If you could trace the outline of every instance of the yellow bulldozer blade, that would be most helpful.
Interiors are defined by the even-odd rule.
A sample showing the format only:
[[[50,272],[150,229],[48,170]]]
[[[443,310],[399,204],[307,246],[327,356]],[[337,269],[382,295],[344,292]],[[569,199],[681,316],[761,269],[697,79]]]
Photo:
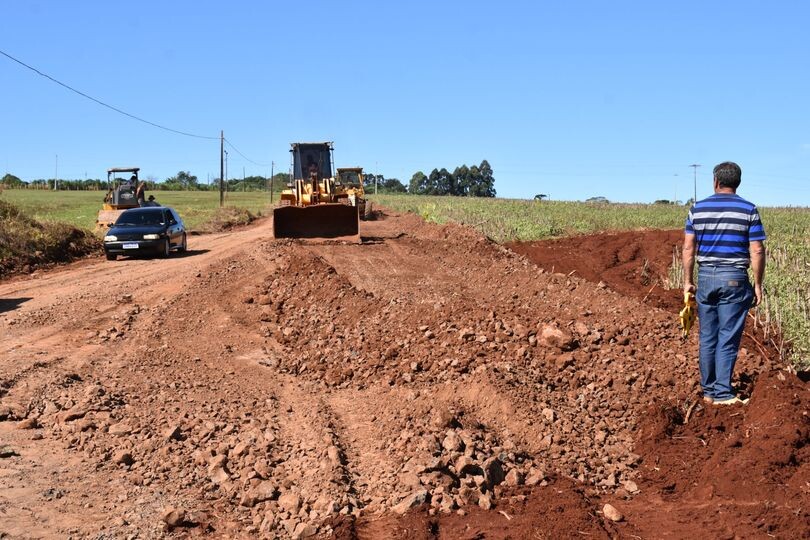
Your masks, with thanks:
[[[359,228],[359,216],[357,207],[338,203],[318,204],[303,207],[295,206],[283,206],[275,208],[273,214],[273,232],[275,238],[288,238],[338,240],[360,243]]]
[[[122,209],[105,209],[99,211],[96,222],[96,230],[105,230],[109,228],[127,208]]]

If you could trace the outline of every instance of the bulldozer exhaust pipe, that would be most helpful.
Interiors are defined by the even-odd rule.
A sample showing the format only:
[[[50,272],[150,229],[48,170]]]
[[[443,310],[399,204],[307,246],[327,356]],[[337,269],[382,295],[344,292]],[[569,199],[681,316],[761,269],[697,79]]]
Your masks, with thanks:
[[[357,207],[339,203],[317,204],[309,206],[283,206],[275,208],[273,212],[273,233],[275,238],[288,238],[338,240],[360,243],[359,228],[359,215]]]

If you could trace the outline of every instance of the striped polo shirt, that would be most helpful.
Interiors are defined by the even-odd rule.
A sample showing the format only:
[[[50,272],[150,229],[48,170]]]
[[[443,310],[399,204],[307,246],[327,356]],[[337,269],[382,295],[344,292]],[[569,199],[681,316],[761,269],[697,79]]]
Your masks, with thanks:
[[[750,262],[749,241],[765,241],[766,235],[759,214],[755,205],[735,194],[722,193],[713,195],[696,203],[690,210],[686,220],[685,233],[696,235],[697,253],[696,259],[699,265],[716,266],[731,266],[741,268],[748,268]]]

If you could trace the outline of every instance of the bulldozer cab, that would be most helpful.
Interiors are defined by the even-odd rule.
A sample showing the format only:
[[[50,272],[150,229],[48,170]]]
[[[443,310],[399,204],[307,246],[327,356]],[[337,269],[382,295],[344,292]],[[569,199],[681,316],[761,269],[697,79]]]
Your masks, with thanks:
[[[108,178],[108,195],[104,202],[115,209],[137,207],[138,203],[136,197],[136,192],[139,182],[138,175],[140,168],[112,168],[107,170]]]
[[[363,169],[360,167],[354,167],[350,168],[337,168],[337,182],[343,186],[362,189],[364,180],[363,173]]]
[[[293,143],[291,147],[293,171],[293,180],[300,179],[310,180],[313,174],[316,174],[319,182],[333,177],[332,166],[332,155],[333,147],[331,142],[325,142],[323,143]]]
[[[119,215],[126,209],[139,207],[136,194],[139,182],[138,174],[140,169],[136,167],[129,168],[111,168],[107,170],[108,189],[103,202],[102,208],[97,215],[96,224],[96,229],[100,231],[105,229],[115,222]]]

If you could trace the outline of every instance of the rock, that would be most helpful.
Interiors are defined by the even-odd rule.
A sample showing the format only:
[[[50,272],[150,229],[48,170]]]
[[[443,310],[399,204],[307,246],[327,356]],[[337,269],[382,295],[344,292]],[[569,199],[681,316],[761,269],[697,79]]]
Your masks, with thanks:
[[[483,468],[484,470],[486,483],[490,489],[502,483],[505,479],[505,475],[501,461],[497,458],[490,458],[484,462]]]
[[[575,349],[575,341],[570,333],[555,326],[546,324],[542,326],[538,341],[541,345],[552,348],[557,348],[564,351]]]
[[[19,455],[16,451],[11,448],[7,446],[0,446],[0,459],[3,459],[12,457],[19,456]]]
[[[474,504],[478,504],[478,499],[481,493],[478,489],[467,486],[462,486],[458,491],[458,496],[459,506],[463,505]]]
[[[113,462],[116,464],[129,466],[133,464],[134,460],[131,454],[124,450],[122,450],[115,453],[113,457]]]
[[[539,469],[532,468],[529,472],[525,481],[526,485],[531,486],[535,486],[541,482],[545,479],[545,475],[543,471]]]
[[[164,436],[166,440],[175,440],[179,441],[183,439],[182,431],[179,425],[174,425],[165,432]]]
[[[634,494],[638,493],[639,489],[637,485],[634,481],[630,480],[627,480],[623,482],[623,486],[629,493]]]
[[[489,510],[493,507],[492,501],[492,497],[490,493],[481,493],[478,498],[478,506],[485,510]]]
[[[230,477],[223,467],[211,467],[208,472],[210,480],[216,484],[222,484],[230,479]]]
[[[548,408],[544,408],[541,413],[544,418],[550,423],[553,423],[556,417],[555,413],[552,409]]]
[[[301,506],[302,502],[300,497],[297,493],[287,492],[280,496],[278,500],[279,506],[292,514],[297,514]]]
[[[574,324],[574,330],[581,336],[586,336],[589,332],[587,325],[580,321],[576,321]]]
[[[327,450],[327,455],[332,464],[337,465],[341,464],[340,450],[336,445],[330,445]]]
[[[291,536],[295,540],[305,538],[309,538],[313,537],[317,534],[318,530],[316,526],[310,523],[302,523],[297,524]]]
[[[621,522],[624,518],[623,516],[616,508],[609,504],[605,504],[603,508],[603,512],[604,516],[614,522]]]
[[[208,463],[209,465],[209,469],[218,468],[224,468],[227,463],[227,456],[224,454],[217,454],[209,459]]]
[[[172,507],[167,507],[163,512],[161,516],[162,521],[171,529],[180,526],[184,523],[185,519],[185,513],[183,510]]]
[[[247,454],[250,445],[246,442],[241,442],[236,445],[230,453],[231,457],[240,457]]]
[[[410,509],[425,503],[429,500],[429,491],[422,489],[413,492],[407,496],[399,503],[391,509],[397,514],[402,515],[404,514]]]
[[[447,407],[441,407],[441,408],[434,410],[431,420],[433,426],[439,429],[443,429],[450,428],[455,422],[455,417]]]
[[[122,423],[118,423],[111,425],[108,429],[108,433],[115,436],[126,436],[131,433],[131,429],[126,423],[120,422]]]
[[[88,409],[84,408],[70,408],[72,409],[65,410],[61,412],[56,415],[56,423],[65,423],[71,421],[76,420],[85,416],[89,411]]]
[[[561,371],[565,370],[568,367],[574,365],[575,361],[574,357],[571,353],[562,354],[555,359],[555,364],[558,370]]]
[[[30,429],[36,429],[39,425],[37,418],[33,417],[32,418],[28,418],[17,423],[16,426],[17,429],[25,430]]]
[[[483,469],[469,457],[465,455],[459,457],[456,461],[454,465],[457,475],[462,476],[474,476],[478,475],[483,476],[484,474]]]
[[[524,484],[524,477],[522,473],[517,469],[512,469],[507,474],[505,478],[506,484],[510,486],[518,486]]]
[[[253,488],[252,492],[257,502],[262,502],[273,499],[276,495],[278,490],[275,484],[269,481],[262,481],[254,488]]]
[[[255,495],[252,491],[250,492],[245,492],[240,496],[239,505],[247,507],[252,507],[256,505],[258,501],[257,500]]]
[[[464,443],[455,431],[452,430],[447,432],[446,438],[442,441],[442,447],[449,452],[458,451],[463,451],[464,447]]]

